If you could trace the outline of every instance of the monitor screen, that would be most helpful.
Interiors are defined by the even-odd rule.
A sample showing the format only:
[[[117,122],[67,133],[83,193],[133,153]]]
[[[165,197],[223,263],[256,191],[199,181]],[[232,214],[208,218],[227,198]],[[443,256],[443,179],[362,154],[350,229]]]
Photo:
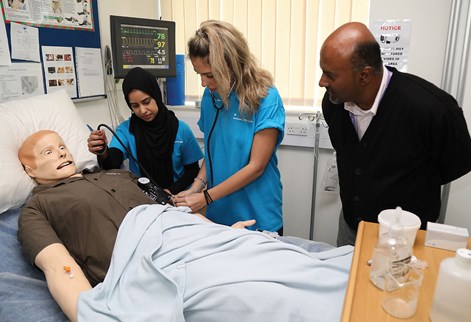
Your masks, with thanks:
[[[136,67],[140,67],[149,71],[157,78],[172,77],[176,76],[175,34],[175,22],[168,21],[117,16],[110,16],[111,36],[112,58],[114,73],[114,78],[119,79],[124,78],[128,71]]]

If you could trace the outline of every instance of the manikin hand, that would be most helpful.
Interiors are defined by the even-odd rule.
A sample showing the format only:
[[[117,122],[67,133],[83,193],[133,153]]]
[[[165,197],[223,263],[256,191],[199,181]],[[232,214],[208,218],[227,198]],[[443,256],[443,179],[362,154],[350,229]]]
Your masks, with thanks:
[[[241,221],[235,223],[230,227],[239,229],[241,228],[244,228],[252,226],[256,223],[256,220],[252,219],[251,220]]]
[[[255,219],[250,219],[252,220],[240,221],[239,221],[233,224],[231,227],[236,229],[240,229],[252,226],[253,225],[257,222],[256,221]],[[193,214],[199,217],[208,222],[212,222],[203,215],[199,213],[195,213]]]

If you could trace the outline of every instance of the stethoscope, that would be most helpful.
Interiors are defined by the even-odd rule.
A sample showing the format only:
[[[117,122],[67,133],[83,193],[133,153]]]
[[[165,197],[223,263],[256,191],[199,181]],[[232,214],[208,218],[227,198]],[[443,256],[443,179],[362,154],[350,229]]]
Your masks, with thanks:
[[[216,114],[212,125],[208,136],[207,145],[207,157],[209,165],[210,175],[209,186],[212,187],[213,185],[213,171],[211,155],[210,148],[210,140],[214,129],[218,119],[219,113],[224,107],[224,102],[220,99],[217,98],[212,90],[208,88],[209,92],[211,96],[213,106],[216,110]],[[235,85],[235,81],[234,81],[231,86],[229,90],[229,95],[233,89]],[[217,105],[216,101],[220,102],[220,106]]]
[[[211,155],[210,148],[210,140],[218,118],[219,114],[220,111],[224,108],[224,104],[222,100],[216,98],[213,91],[209,90],[211,97],[213,106],[216,110],[216,114],[207,139],[207,152],[210,174],[210,187],[214,186],[213,185],[213,171]],[[219,107],[216,102],[217,100],[221,103]],[[231,89],[232,91],[232,86]]]

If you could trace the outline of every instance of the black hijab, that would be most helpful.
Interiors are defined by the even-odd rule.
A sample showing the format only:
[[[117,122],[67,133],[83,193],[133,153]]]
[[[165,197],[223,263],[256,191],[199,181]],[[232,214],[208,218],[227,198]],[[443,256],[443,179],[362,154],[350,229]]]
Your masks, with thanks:
[[[144,176],[146,171],[151,177],[150,179],[163,188],[168,188],[173,182],[173,171],[172,156],[174,143],[178,128],[178,120],[173,111],[168,110],[162,99],[162,94],[155,77],[149,72],[139,67],[136,67],[128,72],[123,82],[122,86],[125,99],[132,111],[128,97],[131,90],[136,89],[145,92],[156,101],[158,108],[158,112],[155,118],[150,122],[145,122],[133,113],[130,122],[130,132],[134,135],[136,143],[137,158],[140,164],[140,173]]]

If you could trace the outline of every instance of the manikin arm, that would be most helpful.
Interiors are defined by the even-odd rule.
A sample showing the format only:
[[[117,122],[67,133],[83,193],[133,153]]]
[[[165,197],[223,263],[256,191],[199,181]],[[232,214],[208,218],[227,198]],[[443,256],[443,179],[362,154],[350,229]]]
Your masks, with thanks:
[[[69,319],[73,322],[77,321],[77,306],[79,294],[83,291],[88,290],[92,288],[89,282],[86,278],[81,269],[62,244],[56,243],[44,248],[36,257],[35,264],[44,272],[49,290],[55,300]]]

